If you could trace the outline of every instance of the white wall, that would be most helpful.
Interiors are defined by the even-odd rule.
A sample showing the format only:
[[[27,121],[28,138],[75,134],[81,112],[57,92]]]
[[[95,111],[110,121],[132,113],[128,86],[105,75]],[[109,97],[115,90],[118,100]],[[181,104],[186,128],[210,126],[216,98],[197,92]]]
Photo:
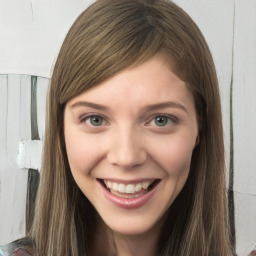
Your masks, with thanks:
[[[31,118],[30,113],[31,91],[31,75],[39,76],[37,83],[37,120],[39,132],[39,139],[43,138],[45,97],[48,81],[60,46],[68,29],[77,16],[93,1],[87,0],[0,0],[0,164],[0,244],[9,242],[24,235],[25,229],[25,211],[28,168],[39,168],[42,145],[41,140],[32,140],[31,135]],[[208,42],[213,54],[220,84],[222,103],[227,165],[227,175],[229,175],[230,161],[230,146],[234,146],[233,160],[234,166],[233,188],[235,199],[235,212],[237,251],[239,255],[245,255],[256,246],[256,137],[255,133],[256,121],[255,111],[256,107],[256,58],[256,0],[175,0],[175,2],[187,11],[200,27]],[[233,145],[230,134],[233,129]]]

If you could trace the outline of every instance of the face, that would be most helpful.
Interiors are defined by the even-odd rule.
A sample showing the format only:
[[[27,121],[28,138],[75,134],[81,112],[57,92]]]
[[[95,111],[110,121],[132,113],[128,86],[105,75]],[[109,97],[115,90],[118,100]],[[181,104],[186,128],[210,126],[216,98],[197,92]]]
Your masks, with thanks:
[[[93,88],[70,100],[66,105],[64,116],[64,131],[67,154],[72,174],[78,186],[95,208],[107,226],[116,232],[129,235],[142,234],[157,227],[168,209],[183,187],[189,172],[192,153],[195,146],[198,129],[196,114],[193,97],[186,84],[173,73],[169,64],[163,54],[159,53],[143,64],[134,68],[128,68]]]

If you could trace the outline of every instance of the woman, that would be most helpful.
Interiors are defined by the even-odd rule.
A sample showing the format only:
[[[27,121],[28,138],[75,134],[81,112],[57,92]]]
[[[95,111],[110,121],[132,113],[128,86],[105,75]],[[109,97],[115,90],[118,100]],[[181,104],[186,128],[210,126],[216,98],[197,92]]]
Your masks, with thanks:
[[[60,51],[54,70],[48,95],[47,123],[44,144],[44,153],[40,184],[33,226],[28,238],[31,246],[27,253],[38,255],[87,255],[91,256],[116,255],[162,256],[167,255],[198,256],[235,255],[229,243],[229,229],[227,221],[223,138],[220,101],[216,73],[209,49],[199,29],[187,14],[172,2],[164,0],[98,0],[78,17],[68,33]]]

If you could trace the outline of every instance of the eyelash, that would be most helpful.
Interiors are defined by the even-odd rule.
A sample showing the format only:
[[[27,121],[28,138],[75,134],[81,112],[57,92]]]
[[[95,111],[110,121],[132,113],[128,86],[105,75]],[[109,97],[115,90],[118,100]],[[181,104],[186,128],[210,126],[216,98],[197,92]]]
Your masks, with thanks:
[[[107,119],[105,116],[98,114],[94,113],[96,114],[91,113],[93,114],[84,115],[79,118],[79,122],[82,123],[86,122],[88,120],[93,117],[95,117],[102,118],[105,123],[109,123],[107,121]]]
[[[167,118],[169,122],[170,121],[172,123],[177,123],[178,121],[178,119],[174,116],[169,114],[163,113],[159,113],[157,114],[156,114],[150,118],[150,121],[145,124],[147,125],[151,125],[149,124],[153,121],[155,121],[155,119],[159,117],[162,118]],[[160,127],[162,126],[158,126],[156,125],[154,126]],[[166,125],[165,125],[161,127],[166,127]]]
[[[163,113],[159,113],[150,117],[150,119],[147,123],[146,121],[146,126],[149,126],[151,122],[155,120],[157,117],[166,118],[170,121],[177,124],[178,120],[175,116],[169,114]],[[90,118],[95,117],[101,118],[105,124],[109,124],[106,117],[102,115],[98,114],[94,113],[96,114],[91,113],[93,114],[84,115],[80,117],[79,118],[79,123],[83,123],[90,119]],[[94,127],[98,127],[93,125],[92,125]],[[167,125],[162,126],[165,127]],[[160,127],[162,127],[161,126],[157,126]],[[100,126],[102,126],[101,124]]]

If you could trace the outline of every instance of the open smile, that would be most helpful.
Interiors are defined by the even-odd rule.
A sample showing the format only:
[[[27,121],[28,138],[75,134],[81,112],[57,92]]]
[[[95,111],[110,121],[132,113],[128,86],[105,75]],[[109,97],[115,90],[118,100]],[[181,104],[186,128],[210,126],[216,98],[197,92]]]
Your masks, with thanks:
[[[134,182],[130,183],[124,182],[118,182],[105,179],[97,179],[103,191],[105,198],[119,207],[128,209],[141,207],[143,205],[152,197],[156,190],[159,183],[160,183],[161,179],[150,180],[146,180],[139,182]]]

